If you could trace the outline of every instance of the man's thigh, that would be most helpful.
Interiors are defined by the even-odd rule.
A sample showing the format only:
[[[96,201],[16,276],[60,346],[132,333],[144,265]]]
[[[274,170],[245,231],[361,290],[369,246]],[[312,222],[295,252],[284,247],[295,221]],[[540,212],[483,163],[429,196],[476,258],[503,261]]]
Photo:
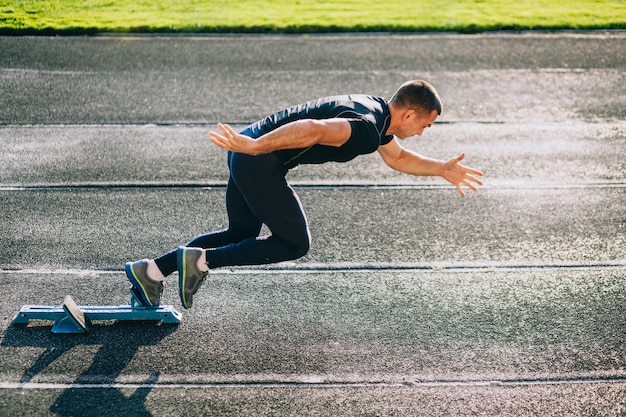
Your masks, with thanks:
[[[238,215],[253,216],[260,222],[266,224],[273,234],[292,241],[299,241],[304,233],[308,235],[308,227],[305,215],[300,201],[297,195],[287,182],[285,176],[287,171],[275,155],[271,154],[256,156],[235,154],[231,160],[231,176],[227,193],[232,191],[233,202],[236,202],[239,211]],[[240,208],[244,203],[247,209]]]

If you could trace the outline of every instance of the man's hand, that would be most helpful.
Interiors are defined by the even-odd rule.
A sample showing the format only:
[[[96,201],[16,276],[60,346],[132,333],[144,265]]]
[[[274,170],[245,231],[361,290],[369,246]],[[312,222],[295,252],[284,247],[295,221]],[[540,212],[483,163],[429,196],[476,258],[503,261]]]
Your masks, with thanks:
[[[456,157],[446,161],[425,157],[414,152],[406,149],[399,144],[397,138],[387,144],[379,147],[378,151],[387,165],[393,169],[408,174],[418,176],[440,176],[454,185],[461,196],[465,196],[462,185],[466,186],[477,192],[477,186],[484,184],[476,176],[483,176],[483,172],[463,166],[460,162],[464,157],[463,153]]]
[[[442,177],[454,185],[461,196],[463,197],[466,195],[460,185],[466,186],[472,190],[477,191],[477,185],[480,186],[484,184],[477,176],[483,177],[483,172],[465,166],[459,163],[465,157],[464,153],[461,153],[460,155],[445,162],[442,172]]]
[[[211,131],[209,140],[220,147],[230,151],[254,155],[259,153],[256,149],[257,145],[256,140],[244,135],[238,133],[229,125],[218,123],[217,127],[221,130],[222,135],[216,132]]]

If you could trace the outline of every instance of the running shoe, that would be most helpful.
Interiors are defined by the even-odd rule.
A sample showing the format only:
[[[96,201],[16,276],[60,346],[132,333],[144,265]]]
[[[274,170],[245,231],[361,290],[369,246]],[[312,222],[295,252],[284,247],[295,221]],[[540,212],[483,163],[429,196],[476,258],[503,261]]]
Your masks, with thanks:
[[[136,293],[139,297],[141,302],[148,307],[157,307],[160,303],[160,298],[163,292],[164,286],[162,281],[154,281],[147,276],[148,259],[138,260],[140,261],[126,263],[125,268],[126,275],[134,288]]]
[[[202,254],[203,249],[180,246],[178,252],[179,291],[182,304],[184,308],[188,309],[192,307],[193,300],[193,296],[198,290],[205,280],[209,271],[201,271],[197,265],[198,260]]]

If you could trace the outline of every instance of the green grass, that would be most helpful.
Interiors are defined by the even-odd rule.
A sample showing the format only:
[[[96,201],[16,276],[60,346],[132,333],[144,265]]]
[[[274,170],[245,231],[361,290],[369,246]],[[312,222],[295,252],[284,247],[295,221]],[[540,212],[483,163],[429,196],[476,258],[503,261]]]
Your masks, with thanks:
[[[382,0],[68,0],[0,0],[0,34],[70,34],[104,32],[237,32],[292,33],[356,31],[447,31],[472,32],[507,29],[517,30],[540,29],[626,29],[626,0]]]

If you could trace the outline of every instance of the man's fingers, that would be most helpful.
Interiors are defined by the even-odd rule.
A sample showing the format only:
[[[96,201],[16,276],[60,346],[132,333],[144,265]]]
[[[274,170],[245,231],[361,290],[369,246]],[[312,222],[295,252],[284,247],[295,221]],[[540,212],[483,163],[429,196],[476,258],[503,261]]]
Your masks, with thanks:
[[[464,183],[463,184],[467,186],[469,188],[474,191],[478,191],[476,186],[475,186],[471,183],[468,181],[464,181]]]
[[[224,137],[215,132],[210,132],[210,140],[214,142],[224,142],[228,140]]]
[[[234,129],[229,125],[228,124],[224,124],[218,123],[218,127],[228,138],[232,138],[236,133]]]
[[[478,185],[482,186],[483,184],[483,182],[479,179],[471,175],[468,175],[467,178],[468,180],[473,182],[477,184]]]
[[[479,191],[477,186],[482,186],[483,182],[477,178],[470,175],[466,175],[465,177],[459,181],[454,183],[455,186],[458,192],[461,197],[465,197],[465,193],[463,190],[462,186],[465,186],[475,192]]]
[[[466,168],[469,174],[480,176],[484,176],[484,173],[481,171],[471,168]]]
[[[220,131],[225,135],[228,135],[229,131],[228,133],[227,127],[226,125],[219,123],[218,122],[217,126]]]
[[[453,158],[446,163],[449,172],[446,176],[444,173],[444,177],[455,186],[460,196],[465,198],[465,193],[462,186],[464,186],[474,191],[478,191],[478,186],[482,186],[483,182],[478,177],[484,176],[483,172],[465,166],[460,163],[464,158],[466,154],[462,153],[457,156],[458,157]]]
[[[224,139],[226,139],[230,137],[231,135],[230,131],[228,130],[228,126],[220,123],[218,123],[217,126],[224,136]]]
[[[210,132],[210,136],[209,139],[210,141],[218,146],[228,150],[228,148],[229,140],[225,137],[221,135],[216,132]]]

